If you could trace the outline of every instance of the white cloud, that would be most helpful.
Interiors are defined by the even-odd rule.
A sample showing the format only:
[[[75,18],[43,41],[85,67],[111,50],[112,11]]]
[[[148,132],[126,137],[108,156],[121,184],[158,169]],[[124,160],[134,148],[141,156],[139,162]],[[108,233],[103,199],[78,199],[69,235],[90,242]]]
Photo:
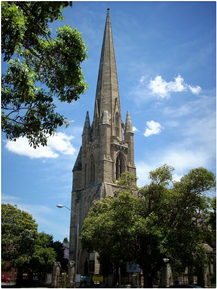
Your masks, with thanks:
[[[41,146],[36,149],[35,149],[29,145],[27,138],[23,137],[16,140],[16,142],[12,141],[7,141],[5,147],[11,152],[21,155],[27,156],[31,158],[57,158],[59,155],[56,153],[48,146],[43,147]]]
[[[167,88],[169,92],[180,92],[186,89],[185,87],[184,80],[179,74],[175,79],[175,80],[173,83],[172,81],[168,83],[167,84]]]
[[[184,82],[184,80],[179,74],[175,79],[175,81],[165,82],[167,81],[163,80],[161,76],[157,76],[154,80],[151,80],[148,86],[149,89],[151,90],[152,94],[156,94],[161,98],[169,98],[170,96],[170,92],[180,92],[186,89]]]
[[[141,187],[150,183],[150,179],[148,178],[149,174],[149,172],[156,169],[158,167],[154,167],[149,161],[138,161],[140,162],[136,163],[136,169],[138,180],[137,179],[137,184],[140,188]]]
[[[192,150],[194,149],[178,148],[178,144],[176,147],[172,147],[164,152],[161,158],[162,163],[166,163],[175,167],[176,171],[178,171],[178,174],[183,174],[188,170],[199,167],[205,167],[207,166],[209,162],[207,154],[202,150],[198,149]]]
[[[200,167],[209,167],[211,159],[206,153],[205,151],[197,150],[193,150],[182,148],[175,144],[174,145],[162,150],[156,151],[149,157],[145,157],[145,161],[139,160],[136,164],[138,180],[138,186],[143,186],[150,183],[150,179],[148,178],[149,172],[154,170],[159,167],[165,164],[172,166],[176,169],[173,174],[173,180],[179,181],[183,175],[188,173],[192,169]]]
[[[8,203],[15,202],[20,200],[20,198],[14,196],[10,196],[2,194],[1,197],[2,204],[3,203]]]
[[[178,182],[180,181],[183,176],[184,175],[179,175],[176,173],[172,175],[173,177],[173,181]]]
[[[2,194],[2,203],[11,203],[9,204],[14,205],[16,204],[18,208],[22,210],[31,213],[29,214],[34,214],[38,213],[40,214],[42,213],[49,214],[53,211],[47,206],[43,205],[39,205],[24,203],[20,201],[22,201],[20,198],[13,196],[5,194]]]
[[[190,86],[188,86],[192,93],[195,94],[199,94],[201,91],[202,90],[200,86],[198,86],[194,87],[189,85]]]
[[[169,98],[171,92],[180,92],[184,91],[188,89],[194,94],[198,94],[200,93],[202,89],[198,86],[194,87],[185,83],[184,78],[181,77],[181,75],[179,75],[173,79],[175,80],[173,81],[167,82],[160,76],[155,77],[155,79],[150,81],[148,85],[148,87],[151,91],[151,93],[156,95],[160,98]],[[140,83],[143,83],[142,79],[143,80],[143,76],[140,80]]]
[[[139,81],[141,84],[145,83],[146,78],[147,80],[147,74],[146,76],[142,76]]]
[[[71,145],[70,140],[73,139],[73,136],[68,136],[64,133],[61,132],[57,133],[52,137],[51,136],[48,140],[48,146],[55,150],[59,151],[64,154],[69,155],[73,155],[75,152],[76,151],[74,147]]]
[[[163,165],[163,163],[161,159],[159,157],[159,161],[149,162],[149,160],[145,161],[140,161],[137,163],[136,164],[137,178],[138,176],[137,185],[140,187],[150,184],[149,173],[154,170]],[[173,177],[173,181],[180,181],[180,180],[183,176],[183,174],[181,174],[173,173],[172,176]],[[167,165],[172,165],[170,164],[169,164]]]
[[[193,109],[194,109],[191,104],[184,104],[177,107],[165,107],[162,111],[162,113],[166,115],[171,118],[175,118],[184,117],[191,114]]]
[[[41,231],[41,226],[45,226],[46,225],[50,228],[52,228],[53,224],[53,222],[51,222],[51,217],[53,213],[53,209],[45,205],[32,204],[28,203],[23,203],[21,199],[16,197],[4,194],[2,194],[2,203],[7,204],[5,203],[9,203],[12,205],[17,205],[18,209],[27,212],[32,215],[33,218],[39,226],[37,231]],[[49,215],[49,219],[48,217]]]
[[[20,138],[15,142],[13,141],[6,141],[6,143],[5,147],[11,152],[21,155],[27,156],[31,158],[56,158],[60,155],[57,152],[68,155],[73,155],[76,151],[72,144],[71,145],[70,140],[74,137],[72,136],[68,136],[64,133],[58,132],[60,133],[57,133],[53,136],[48,138],[48,141],[47,146],[41,146],[35,149],[29,145],[28,141],[26,137]]]
[[[151,100],[153,100],[153,96],[156,97],[161,100],[170,98],[170,94],[173,93],[182,92],[187,91],[196,95],[197,95],[202,92],[202,90],[200,86],[192,86],[185,82],[184,78],[180,75],[176,77],[174,77],[174,80],[168,82],[164,80],[162,76],[158,75],[153,79],[148,75],[144,75],[140,77],[140,78],[137,85],[133,87],[129,94],[130,96],[134,95],[133,99],[138,106],[140,107],[141,103],[147,102]]]
[[[166,119],[165,125],[170,126],[171,123],[174,123],[175,130],[174,135],[180,136],[182,143],[185,142],[187,147],[194,148],[204,148],[207,154],[212,153],[215,158],[216,138],[216,117],[215,106],[216,98],[214,94],[213,95],[201,96],[196,98],[192,101],[179,106],[180,107],[167,107],[162,111],[162,115],[165,115]],[[178,126],[175,126],[176,122]]]
[[[162,130],[163,128],[160,123],[156,122],[152,120],[151,121],[147,121],[146,123],[148,127],[145,132],[144,135],[145,136],[147,137],[153,134],[159,134]]]
[[[166,87],[167,85],[167,83],[163,80],[161,76],[157,76],[154,80],[151,80],[148,86],[148,88],[153,92],[151,93],[156,94],[160,96],[158,97],[165,98],[169,97],[168,91]]]
[[[139,130],[135,127],[133,125],[133,132],[139,132]]]
[[[148,175],[150,171],[155,169],[165,164],[172,165],[175,169],[172,180],[179,181],[181,177],[189,172],[189,170],[199,167],[203,167],[214,172],[216,168],[216,123],[215,100],[216,102],[215,91],[210,91],[207,95],[203,95],[195,99],[176,108],[172,107],[168,107],[162,111],[162,115],[165,115],[164,123],[169,134],[169,141],[166,146],[162,145],[156,149],[150,148],[148,151],[147,147],[143,152],[141,150],[138,160],[135,159],[135,163],[137,168],[137,173],[139,178],[138,185],[141,186],[149,183]]]

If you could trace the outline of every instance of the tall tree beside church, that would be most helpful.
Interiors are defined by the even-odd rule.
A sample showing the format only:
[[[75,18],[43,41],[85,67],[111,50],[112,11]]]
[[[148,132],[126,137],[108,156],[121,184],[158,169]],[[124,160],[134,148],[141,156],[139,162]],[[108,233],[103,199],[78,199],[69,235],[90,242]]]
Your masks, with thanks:
[[[31,257],[31,259],[30,268],[34,270],[34,271],[51,273],[52,271],[53,264],[56,260],[57,253],[56,252],[53,247],[53,236],[49,235],[44,232],[40,233],[38,233],[34,243],[34,251]]]
[[[17,205],[13,206],[9,204],[1,204],[1,223],[2,221],[1,230],[1,255],[2,261],[10,261],[12,267],[20,268],[19,272],[22,272],[22,268],[26,265],[29,265],[31,259],[34,252],[34,243],[37,236],[37,225],[34,220],[30,214],[17,208]]]
[[[23,270],[31,272],[33,271],[41,273],[41,280],[44,281],[44,277],[43,273],[48,272],[52,272],[53,262],[57,261],[61,262],[61,266],[63,270],[67,271],[67,261],[64,257],[64,248],[62,243],[58,241],[53,241],[53,236],[45,233],[45,232],[38,233],[37,228],[38,226],[30,214],[19,209],[16,205],[6,204],[1,204],[1,218],[2,222],[1,231],[1,247],[2,269],[4,269],[6,262],[10,260],[10,266],[17,268],[19,273],[17,283],[20,284]]]
[[[178,182],[171,185],[172,175],[173,168],[165,165],[150,173],[151,183],[139,190],[138,196],[132,195],[131,190],[120,192],[117,197],[108,197],[95,203],[83,225],[82,230],[82,247],[88,250],[96,250],[99,254],[99,259],[102,264],[115,264],[120,266],[125,262],[137,262],[143,270],[145,287],[152,287],[154,278],[164,263],[165,258],[169,259],[174,269],[180,272],[187,266],[193,267],[199,262],[202,266],[206,259],[205,250],[202,244],[206,241],[209,236],[209,232],[206,225],[206,221],[203,217],[207,212],[209,205],[208,199],[202,194],[215,186],[215,178],[212,173],[203,168],[193,169]]]
[[[82,38],[81,33],[67,25],[56,30],[56,35],[55,40],[51,35],[49,24],[58,19],[63,19],[62,10],[68,6],[72,6],[72,2],[62,1],[57,2],[53,1],[1,1],[1,47],[4,59],[7,63],[7,69],[6,73],[2,75],[1,92],[2,123],[2,131],[6,133],[7,138],[14,140],[22,136],[27,137],[30,144],[35,148],[39,145],[46,145],[48,136],[53,134],[58,126],[62,126],[65,120],[64,116],[55,111],[54,96],[62,102],[70,103],[79,99],[80,95],[88,88],[84,78],[81,67],[81,63],[87,58],[86,54],[87,50]]]
[[[42,233],[38,233],[34,243],[34,250],[29,267],[29,269],[39,273],[40,279],[42,282],[45,281],[45,273],[52,273],[53,265],[54,262],[56,261],[61,263],[61,270],[63,270],[67,273],[67,268],[68,260],[64,258],[64,250],[63,243],[62,243],[58,241],[53,241],[53,236],[45,233],[46,232],[40,232]]]
[[[216,197],[214,197],[211,201],[211,209],[213,209],[209,212],[208,223],[209,223],[211,227],[214,232],[216,231]]]

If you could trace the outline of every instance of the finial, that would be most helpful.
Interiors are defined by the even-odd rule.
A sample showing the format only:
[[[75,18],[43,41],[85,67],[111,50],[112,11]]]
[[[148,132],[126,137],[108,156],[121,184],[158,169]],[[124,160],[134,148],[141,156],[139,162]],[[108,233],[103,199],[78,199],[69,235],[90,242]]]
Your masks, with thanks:
[[[107,8],[107,11],[111,10],[109,9],[111,8]]]
[[[125,126],[125,130],[126,134],[127,132],[131,132],[132,134],[133,131],[131,119],[129,111],[127,111],[126,122]]]

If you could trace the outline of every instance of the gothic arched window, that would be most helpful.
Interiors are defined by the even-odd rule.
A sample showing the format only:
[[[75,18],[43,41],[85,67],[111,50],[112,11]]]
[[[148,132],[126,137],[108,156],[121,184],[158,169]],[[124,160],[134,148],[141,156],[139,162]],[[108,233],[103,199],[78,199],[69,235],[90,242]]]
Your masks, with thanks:
[[[120,133],[119,126],[119,116],[118,112],[116,112],[115,117],[115,129],[116,131],[115,132],[117,137],[119,137]]]
[[[90,162],[90,180],[91,182],[95,182],[95,161],[93,155],[91,155]]]
[[[87,164],[85,162],[85,186],[87,183]]]
[[[119,179],[121,175],[121,174],[125,172],[125,159],[122,153],[119,153],[116,159],[116,179]]]

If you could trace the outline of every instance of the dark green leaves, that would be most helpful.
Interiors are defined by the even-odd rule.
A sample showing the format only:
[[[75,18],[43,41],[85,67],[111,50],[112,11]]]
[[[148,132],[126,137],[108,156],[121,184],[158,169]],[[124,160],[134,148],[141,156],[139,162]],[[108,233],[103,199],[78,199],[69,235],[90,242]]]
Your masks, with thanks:
[[[60,101],[69,102],[78,100],[81,94],[83,94],[87,87],[80,65],[87,57],[87,50],[80,33],[75,28],[74,30],[67,26],[57,29],[57,35],[55,39],[51,37],[51,32],[48,25],[55,20],[62,18],[61,10],[69,5],[72,6],[71,2],[45,2],[41,1],[27,2],[10,2],[2,2],[2,52],[4,55],[4,61],[8,61],[7,73],[2,76],[2,131],[6,133],[7,138],[15,140],[20,136],[24,136],[28,138],[30,143],[35,149],[39,144],[47,145],[47,137],[55,132],[58,126],[62,125],[65,117],[55,112],[56,107],[53,102],[53,97],[56,96]]]
[[[96,251],[101,255],[100,260],[103,264],[104,261],[120,265],[126,262],[137,262],[151,281],[160,269],[163,263],[163,258],[170,258],[173,269],[179,273],[183,271],[187,266],[193,267],[198,265],[198,260],[200,260],[200,267],[205,266],[206,258],[205,252],[203,244],[210,241],[211,233],[207,221],[209,205],[209,200],[203,194],[208,190],[214,188],[215,184],[215,178],[212,173],[203,168],[199,168],[192,170],[178,182],[172,183],[172,172],[175,168],[165,165],[150,172],[151,183],[138,190],[138,194],[134,195],[130,193],[135,191],[135,178],[128,173],[123,174],[119,183],[123,188],[116,197],[108,197],[95,203],[83,225],[81,239],[83,248]],[[210,214],[209,220],[213,223],[213,216]]]
[[[34,243],[34,252],[31,257],[31,261],[30,265],[32,269],[42,271],[51,272],[52,270],[53,262],[55,262],[56,258],[56,253],[54,249],[52,248],[53,242],[53,237],[43,232],[42,233],[38,233]]]
[[[26,18],[24,14],[15,3],[16,2],[12,2],[2,1],[1,4],[2,20],[1,25],[1,30],[2,34],[1,35],[2,53],[4,53],[4,61],[8,61],[12,57],[16,50],[20,45],[24,38],[25,30],[26,32],[26,27],[25,23],[27,19]]]
[[[40,272],[52,272],[53,262],[57,260],[63,264],[65,264],[64,257],[64,250],[61,242],[53,242],[53,236],[45,233],[44,232],[40,233],[37,232],[37,225],[30,214],[17,208],[17,205],[13,206],[9,204],[1,204],[1,218],[2,222],[1,231],[1,248],[2,266],[9,260],[12,266],[17,268],[26,266],[26,270],[37,270]]]
[[[2,221],[1,234],[2,245],[1,249],[2,259],[6,260],[11,262],[12,266],[17,267],[21,266],[25,263],[29,263],[33,250],[34,239],[36,238],[37,232],[37,225],[33,219],[31,215],[24,211],[22,211],[15,206],[8,204],[2,204],[1,211],[1,217]]]

